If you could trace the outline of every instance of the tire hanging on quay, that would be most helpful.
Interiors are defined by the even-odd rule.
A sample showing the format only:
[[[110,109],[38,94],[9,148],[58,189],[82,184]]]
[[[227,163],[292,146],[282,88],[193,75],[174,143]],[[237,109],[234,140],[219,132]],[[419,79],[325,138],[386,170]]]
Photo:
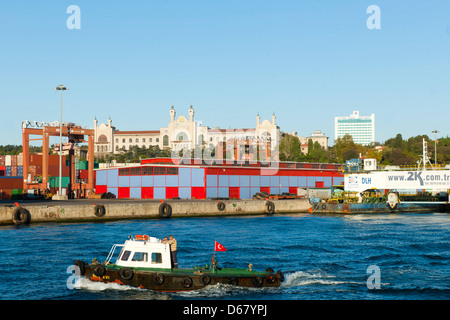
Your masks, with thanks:
[[[29,224],[31,220],[31,216],[30,212],[26,209],[21,207],[19,207],[15,209],[13,213],[13,220],[14,224],[19,225]]]
[[[162,203],[159,207],[159,216],[162,218],[170,218],[172,213],[172,208],[169,204],[165,203]]]
[[[105,215],[106,211],[105,207],[102,205],[96,205],[94,209],[94,214],[98,217],[103,217]]]

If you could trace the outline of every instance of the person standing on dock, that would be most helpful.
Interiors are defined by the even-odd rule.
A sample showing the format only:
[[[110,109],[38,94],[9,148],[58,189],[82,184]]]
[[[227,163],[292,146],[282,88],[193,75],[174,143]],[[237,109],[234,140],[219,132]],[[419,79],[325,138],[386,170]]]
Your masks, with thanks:
[[[171,255],[172,264],[172,268],[178,269],[177,254],[177,242],[175,238],[171,235],[169,235],[169,241],[164,241],[163,239],[163,243],[168,244],[170,245]]]

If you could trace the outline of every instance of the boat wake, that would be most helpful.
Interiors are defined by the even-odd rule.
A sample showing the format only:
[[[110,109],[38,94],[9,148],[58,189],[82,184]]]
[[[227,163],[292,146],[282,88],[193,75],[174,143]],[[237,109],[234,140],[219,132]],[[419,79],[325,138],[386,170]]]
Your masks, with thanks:
[[[298,271],[290,273],[285,273],[285,281],[281,285],[281,287],[294,287],[312,285],[331,285],[352,284],[361,284],[358,282],[340,281],[336,279],[336,277],[319,271],[314,273],[310,273],[302,271]]]
[[[130,286],[125,285],[121,285],[117,283],[111,283],[95,282],[90,280],[83,277],[81,277],[75,283],[73,288],[91,291],[95,291],[116,290],[124,291],[133,290],[142,290],[142,289]]]
[[[257,294],[267,292],[273,292],[273,290],[278,290],[280,289],[275,287],[271,288],[262,288],[244,287],[236,286],[225,284],[217,284],[213,285],[210,285],[204,288],[198,290],[186,291],[182,291],[174,293],[176,296],[184,298],[214,298],[214,299],[226,297],[241,296],[239,295]]]
[[[158,300],[169,300],[170,298],[167,294],[161,293],[156,292],[151,290],[143,289],[131,286],[114,283],[110,283],[96,282],[90,280],[82,277],[73,285],[77,289],[97,293],[113,292],[115,294],[119,293],[121,299],[135,299]]]

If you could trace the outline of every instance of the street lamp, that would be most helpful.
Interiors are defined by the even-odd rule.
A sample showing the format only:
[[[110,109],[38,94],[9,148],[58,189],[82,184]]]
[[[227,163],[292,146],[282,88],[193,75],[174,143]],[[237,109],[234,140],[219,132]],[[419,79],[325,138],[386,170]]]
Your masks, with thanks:
[[[437,164],[437,136],[436,136],[439,131],[435,130],[434,130],[431,132],[435,134],[435,168]]]
[[[63,91],[68,90],[68,88],[63,85],[59,85],[54,89],[61,91],[60,114],[60,139],[59,158],[59,196],[63,195],[62,194],[62,95]]]

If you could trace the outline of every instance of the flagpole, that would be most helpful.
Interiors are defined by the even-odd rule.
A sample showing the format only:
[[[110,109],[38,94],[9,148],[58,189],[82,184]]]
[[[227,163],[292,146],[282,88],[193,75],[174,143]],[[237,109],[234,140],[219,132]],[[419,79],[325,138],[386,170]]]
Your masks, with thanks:
[[[216,247],[216,241],[214,241],[214,248],[212,262],[212,266],[211,266],[213,269],[215,257]]]

